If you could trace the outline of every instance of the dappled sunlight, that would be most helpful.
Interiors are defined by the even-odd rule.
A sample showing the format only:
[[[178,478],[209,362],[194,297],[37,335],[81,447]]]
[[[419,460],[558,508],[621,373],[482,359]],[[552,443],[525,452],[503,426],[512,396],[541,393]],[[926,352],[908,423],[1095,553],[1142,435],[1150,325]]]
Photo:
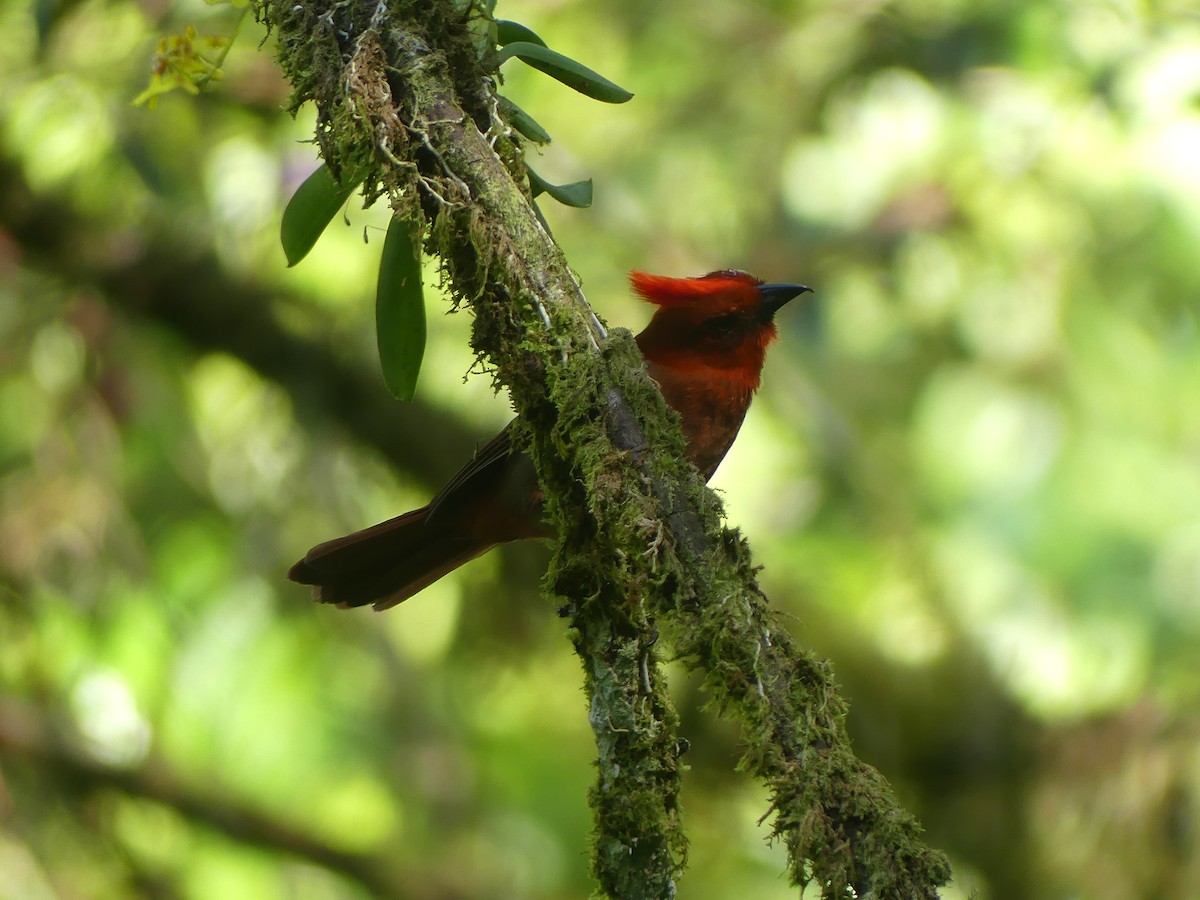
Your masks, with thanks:
[[[866,597],[857,611],[863,631],[870,634],[882,654],[890,660],[913,666],[929,665],[935,662],[947,652],[951,635],[947,624],[940,620],[936,610],[931,608],[920,584],[898,572],[891,572],[879,584],[874,592]]]
[[[281,499],[282,485],[294,475],[299,451],[289,402],[285,396],[230,358],[211,356],[200,361],[190,375],[192,408],[199,439],[208,454],[208,477],[213,494],[225,508],[233,513]]]
[[[408,602],[405,607],[408,615],[401,617],[390,617],[382,624],[399,655],[418,669],[443,663],[456,635],[462,606],[462,593],[461,578],[451,575],[432,585],[418,597]]]
[[[801,219],[810,219],[829,227],[847,230],[864,226],[877,215],[899,185],[931,177],[939,155],[939,141],[945,130],[946,101],[914,72],[898,70],[878,74],[855,96],[837,97],[826,114],[828,120],[822,135],[803,138],[790,150],[783,169],[783,196],[790,213]]]
[[[1010,504],[1038,488],[1059,456],[1066,424],[1049,397],[1019,389],[974,368],[938,372],[930,381],[917,414],[914,441],[919,463],[932,489],[943,489],[948,500],[989,500],[998,504]]]
[[[1168,535],[1159,550],[1154,567],[1154,582],[1157,589],[1156,599],[1165,614],[1192,633],[1200,633],[1200,525],[1189,525],[1180,528]]]
[[[497,737],[519,735],[534,727],[560,735],[560,739],[587,743],[589,735],[577,660],[567,653],[553,653],[521,666],[508,665],[498,669],[495,664],[485,667],[473,685],[467,706],[471,722],[482,734]]]
[[[71,700],[77,724],[92,754],[103,761],[124,766],[130,766],[141,762],[146,755],[151,738],[150,726],[138,709],[129,688],[118,674],[110,671],[93,671],[81,677],[73,690]]]
[[[540,206],[594,307],[611,326],[639,330],[651,313],[628,289],[630,268],[684,277],[729,266],[816,289],[780,312],[760,395],[712,484],[752,545],[762,587],[796,641],[829,660],[848,697],[855,750],[884,774],[956,866],[946,900],[1200,896],[1196,811],[1200,794],[1200,311],[1200,31],[1184,5],[1024,3],[1001,8],[953,0],[812,4],[597,4],[500,0],[496,10],[634,92],[632,102],[602,109],[526,65],[505,63],[504,92],[554,135],[530,160],[552,182],[595,179],[592,209]],[[156,36],[195,23],[201,34],[226,35],[236,14],[229,5],[0,2],[0,781],[0,869],[24,896],[363,897],[367,896],[575,898],[593,890],[586,857],[596,747],[568,623],[537,589],[548,553],[523,547],[494,550],[387,613],[319,606],[284,574],[308,546],[420,506],[512,413],[470,345],[474,314],[450,310],[436,259],[423,266],[429,338],[414,405],[392,402],[379,376],[374,300],[388,209],[349,198],[301,265],[288,269],[278,240],[282,206],[318,163],[311,108],[288,118],[262,29],[249,16],[213,89],[161,96],[154,110],[130,105],[150,76]],[[734,768],[750,740],[719,714],[673,652],[667,626],[657,640],[687,741],[682,822],[692,842],[683,898],[788,897],[785,847],[770,844],[765,789]]]
[[[405,834],[405,807],[395,802],[393,792],[377,773],[351,769],[317,788],[307,800],[305,812],[319,827],[320,834],[333,846],[352,851],[367,853],[386,846],[388,842],[403,838]]]
[[[1048,599],[1029,596],[1020,606],[974,624],[998,674],[1033,713],[1051,718],[1073,720],[1080,716],[1117,709],[1139,696],[1150,668],[1147,635],[1133,618],[1071,622]]]
[[[232,270],[259,266],[264,255],[275,248],[276,237],[274,225],[277,220],[280,200],[280,162],[274,150],[246,137],[233,137],[223,141],[212,148],[203,177],[213,219],[214,237],[219,254]]]
[[[25,85],[5,104],[11,108],[3,123],[5,143],[10,146],[38,149],[26,155],[26,172],[33,186],[44,189],[60,186],[61,182],[93,171],[112,149],[113,124],[104,107],[104,102],[97,86],[77,77],[63,75]]]

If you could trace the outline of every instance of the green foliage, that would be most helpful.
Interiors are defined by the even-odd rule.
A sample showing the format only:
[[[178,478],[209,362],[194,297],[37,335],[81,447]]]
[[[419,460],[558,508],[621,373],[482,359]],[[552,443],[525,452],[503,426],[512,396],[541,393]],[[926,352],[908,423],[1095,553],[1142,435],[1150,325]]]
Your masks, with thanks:
[[[381,258],[376,295],[376,329],[380,361],[386,385],[393,396],[406,401],[413,400],[426,340],[425,307],[422,286],[420,244],[421,236],[412,223],[395,218],[389,224]]]
[[[357,187],[358,181],[348,185],[339,184],[334,179],[326,165],[321,165],[297,188],[283,212],[280,230],[281,243],[289,266],[295,266],[307,255],[323,232]]]
[[[535,44],[545,47],[545,41],[531,29],[517,22],[497,19],[495,23],[496,29],[496,44],[502,47],[511,43],[522,42]]]
[[[546,144],[551,142],[551,135],[527,113],[509,99],[501,96],[500,101],[501,111],[508,122],[524,137],[536,144]]]
[[[443,193],[453,197],[460,186],[449,179],[439,189],[428,177],[414,178],[406,189],[393,192],[395,215],[390,223],[379,270],[376,307],[377,341],[386,384],[394,397],[412,399],[423,356],[426,333],[420,278],[418,249],[403,246],[398,231],[402,220],[408,230],[419,234],[427,228],[424,216],[414,199],[424,193],[444,202]],[[326,153],[336,152],[336,159],[360,159],[359,175],[336,178],[324,164],[299,186],[285,208],[279,235],[290,267],[303,260],[353,191],[366,181],[368,207],[379,196],[382,167],[397,160],[384,143],[378,148],[369,144],[352,151],[326,149]],[[493,24],[496,43],[504,47],[490,63],[496,67],[514,55],[584,94],[611,103],[628,101],[632,95],[575,61],[548,49],[534,31],[512,21],[498,20]],[[527,165],[526,170],[532,198],[544,193],[567,206],[586,208],[592,204],[593,188],[591,179],[560,185],[549,183]],[[535,143],[548,143],[551,137],[536,121],[508,98],[500,98],[500,111],[520,136]],[[390,139],[402,145],[420,131],[416,122],[400,123]],[[293,73],[294,104],[311,88],[309,77]],[[328,122],[317,130],[321,135],[347,133]],[[340,88],[328,85],[315,89],[317,97]],[[383,103],[388,91],[380,84],[375,91]],[[366,58],[363,66],[355,71],[370,71]],[[371,47],[360,47],[360,52],[372,53]]]
[[[519,41],[506,44],[497,56],[498,64],[514,57],[543,72],[584,95],[608,103],[623,103],[633,98],[633,94],[572,59],[550,49],[543,44],[526,41]]]
[[[189,24],[182,34],[165,35],[159,38],[151,67],[152,71],[150,85],[133,100],[134,105],[146,105],[153,110],[159,97],[178,89],[194,95],[210,83],[223,79],[222,66],[230,47],[235,39],[249,10],[249,0],[205,0],[210,5],[227,5],[241,9],[230,36],[210,35],[200,37],[195,26]]]
[[[956,868],[947,898],[1194,896],[1197,696],[1199,334],[1195,309],[1200,212],[1193,159],[1195,26],[1178,7],[905,2],[880,10],[843,4],[534,4],[505,0],[502,13],[535,24],[551,45],[638,92],[638,102],[613,110],[582,102],[528,66],[505,65],[505,89],[557,139],[534,165],[554,182],[592,172],[601,188],[593,212],[546,211],[593,303],[609,321],[637,329],[648,314],[625,287],[630,267],[689,275],[728,264],[818,288],[812,320],[789,309],[744,432],[717,476],[730,519],[752,539],[763,587],[786,629],[832,661],[851,694],[854,746],[898,786]],[[183,30],[130,0],[60,5],[43,32],[38,2],[0,2],[0,230],[8,247],[0,280],[0,689],[5,740],[22,725],[60,723],[62,743],[85,760],[128,760],[100,781],[4,744],[4,874],[21,896],[399,896],[414,883],[439,896],[581,897],[591,889],[585,853],[592,743],[564,625],[532,594],[545,560],[523,546],[488,555],[386,616],[317,608],[281,574],[311,543],[418,506],[511,412],[471,369],[467,316],[440,316],[430,330],[418,402],[392,403],[373,363],[375,261],[359,230],[389,224],[383,204],[328,232],[295,270],[280,265],[278,216],[292,185],[313,167],[311,114],[277,115],[286,90],[257,51],[260,29],[231,46],[220,91],[131,116],[127,101],[144,87],[149,34]],[[669,688],[687,740],[682,805],[691,848],[680,897],[796,897],[783,881],[784,847],[765,845],[767,792],[730,770],[747,743],[704,705],[698,682],[676,665]],[[173,772],[191,805],[129,795],[131,784]],[[366,886],[347,873],[364,854],[392,876]],[[280,838],[310,832],[334,855],[306,856]],[[203,819],[218,800],[239,816]]]
[[[527,167],[530,185],[531,193],[535,198],[544,192],[564,205],[579,208],[586,208],[591,206],[593,198],[593,187],[591,179],[564,185],[554,185],[539,176],[531,167]]]
[[[135,105],[145,104],[151,108],[155,106],[160,95],[179,89],[191,94],[198,94],[202,85],[213,80],[220,80],[222,76],[219,59],[222,54],[215,58],[209,58],[205,51],[223,51],[230,43],[229,39],[222,36],[211,35],[200,38],[194,26],[189,25],[183,34],[165,35],[159,39],[152,63],[151,84],[133,100]]]

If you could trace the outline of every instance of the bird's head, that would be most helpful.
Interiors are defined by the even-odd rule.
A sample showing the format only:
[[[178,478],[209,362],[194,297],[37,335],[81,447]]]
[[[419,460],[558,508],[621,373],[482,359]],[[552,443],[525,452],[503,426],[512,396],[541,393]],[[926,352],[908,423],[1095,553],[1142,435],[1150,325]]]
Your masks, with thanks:
[[[675,278],[632,271],[630,279],[635,292],[657,307],[650,323],[637,339],[643,355],[650,361],[676,369],[722,369],[727,377],[739,379],[753,390],[757,388],[767,346],[777,337],[774,314],[790,300],[810,290],[806,285],[788,283],[764,283],[750,274],[737,270],[720,270],[696,278]]]

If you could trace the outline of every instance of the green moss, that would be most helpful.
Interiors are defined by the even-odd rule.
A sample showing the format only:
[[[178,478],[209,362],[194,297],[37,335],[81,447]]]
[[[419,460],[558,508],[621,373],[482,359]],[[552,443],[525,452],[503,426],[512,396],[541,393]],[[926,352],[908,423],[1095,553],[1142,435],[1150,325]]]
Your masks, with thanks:
[[[292,105],[316,101],[321,152],[334,170],[362,171],[367,199],[385,195],[399,215],[429,223],[426,244],[455,295],[474,315],[472,345],[497,380],[508,387],[523,422],[516,437],[528,447],[544,487],[547,514],[561,537],[545,583],[570,620],[570,633],[582,663],[598,753],[598,779],[590,795],[596,818],[592,863],[603,891],[617,897],[670,897],[687,848],[680,821],[677,723],[658,663],[660,628],[670,651],[699,672],[715,707],[741,721],[746,751],[740,765],[770,786],[775,831],[787,847],[794,882],[817,881],[828,898],[870,891],[875,897],[932,897],[949,876],[945,858],[923,847],[917,822],[900,808],[883,778],[852,755],[843,725],[845,710],[826,665],[797,649],[758,590],[748,546],[739,533],[721,528],[719,502],[686,460],[678,422],[649,378],[629,332],[614,331],[596,353],[589,312],[578,297],[566,262],[533,213],[527,198],[520,147],[497,128],[472,10],[433,0],[321,3],[268,0],[258,10],[279,36],[281,65],[294,86]]]

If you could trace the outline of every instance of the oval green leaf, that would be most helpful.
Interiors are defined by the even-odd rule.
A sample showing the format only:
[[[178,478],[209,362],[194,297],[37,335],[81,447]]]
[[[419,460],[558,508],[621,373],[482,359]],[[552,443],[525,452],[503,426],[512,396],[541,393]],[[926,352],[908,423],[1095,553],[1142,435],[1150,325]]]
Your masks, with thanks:
[[[422,361],[426,340],[426,325],[420,263],[419,234],[413,222],[393,218],[389,224],[384,244],[377,285],[376,308],[377,341],[384,380],[390,392],[399,399],[409,402],[413,398]]]
[[[544,41],[534,31],[519,23],[508,20],[496,20],[497,36],[497,43],[502,46],[516,42],[526,42],[546,46]]]
[[[501,95],[499,99],[501,113],[515,130],[532,142],[539,144],[546,144],[551,141],[551,137],[540,124],[516,104]]]
[[[498,54],[498,65],[515,56],[527,64],[550,75],[564,84],[585,95],[604,102],[613,103],[623,103],[632,98],[633,94],[576,61],[542,45],[525,41],[506,44]]]
[[[347,186],[337,184],[326,165],[322,163],[299,187],[289,201],[283,213],[280,232],[281,242],[289,267],[295,266],[306,256],[340,208],[344,205],[357,186],[357,181]]]
[[[593,199],[593,184],[591,179],[562,185],[554,185],[544,179],[526,164],[532,196],[536,197],[544,192],[562,204],[577,208],[586,208],[591,206]]]

